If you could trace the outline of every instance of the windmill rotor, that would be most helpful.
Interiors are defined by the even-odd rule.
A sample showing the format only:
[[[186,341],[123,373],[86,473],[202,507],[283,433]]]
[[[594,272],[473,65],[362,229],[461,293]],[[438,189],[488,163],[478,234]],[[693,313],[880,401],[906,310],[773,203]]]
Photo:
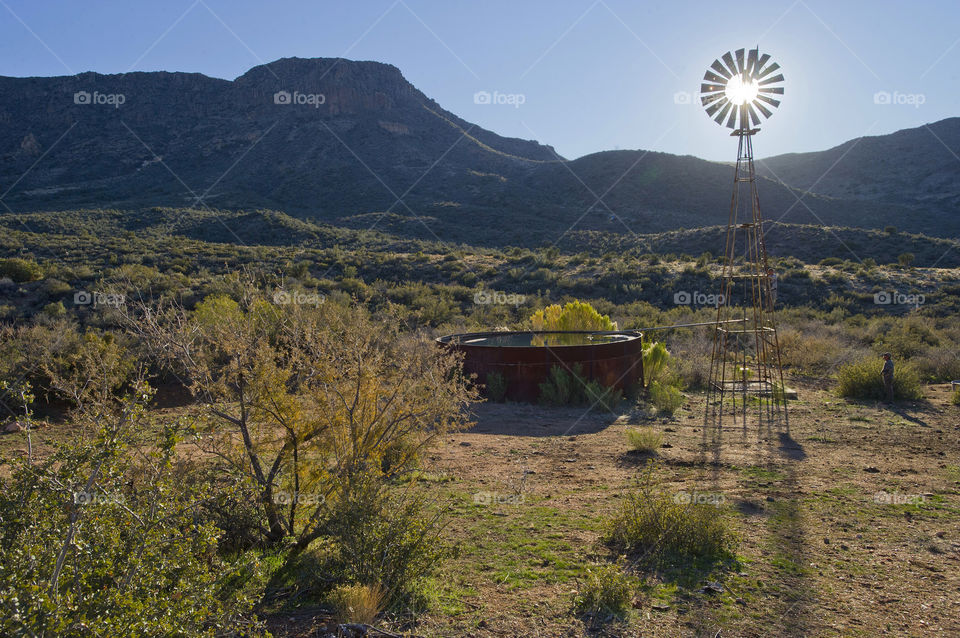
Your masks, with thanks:
[[[701,86],[701,103],[707,114],[719,124],[731,129],[749,130],[771,116],[780,103],[778,96],[782,96],[784,77],[778,63],[770,61],[770,54],[760,54],[759,48],[749,50],[741,49],[726,53],[714,61],[705,72]]]

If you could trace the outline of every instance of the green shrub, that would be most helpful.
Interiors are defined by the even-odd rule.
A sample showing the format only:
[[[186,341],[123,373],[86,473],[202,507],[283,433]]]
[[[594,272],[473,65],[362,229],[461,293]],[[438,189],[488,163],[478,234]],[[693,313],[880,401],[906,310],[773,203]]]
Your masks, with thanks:
[[[496,372],[490,372],[486,378],[486,392],[488,397],[495,402],[503,402],[505,398],[507,390],[507,382],[505,376]]]
[[[654,382],[660,381],[666,376],[668,367],[671,361],[671,356],[662,342],[653,342],[647,344],[643,349],[643,371],[646,387],[650,388]]]
[[[638,452],[651,453],[656,452],[663,443],[664,435],[665,434],[651,427],[642,427],[638,428],[628,428],[626,431],[626,437],[631,450]]]
[[[672,415],[683,405],[684,399],[683,395],[677,387],[656,381],[654,381],[649,388],[649,398],[651,403],[660,413]]]
[[[593,408],[611,411],[623,401],[624,394],[622,390],[612,387],[608,387],[595,380],[592,380],[585,383],[582,387],[583,400]]]
[[[259,569],[256,563],[225,562],[218,557],[218,531],[213,524],[197,521],[196,506],[206,495],[183,488],[170,471],[175,447],[184,434],[179,423],[163,428],[160,438],[146,441],[147,449],[135,451],[127,439],[147,431],[142,407],[150,393],[138,386],[136,400],[119,416],[98,415],[99,434],[62,444],[42,461],[20,458],[0,463],[0,636],[183,636],[260,635],[259,625],[249,619]]]
[[[369,585],[353,584],[355,585],[341,585],[334,589],[328,597],[331,605],[334,609],[337,620],[342,623],[369,624],[374,622],[383,609],[385,593],[383,589],[379,584]]]
[[[562,406],[576,402],[578,393],[577,382],[576,378],[560,366],[553,366],[550,371],[548,380],[539,385],[541,402],[547,405]],[[575,366],[574,373],[578,372]]]
[[[960,389],[959,389],[955,391],[954,392],[952,396],[952,401],[953,405],[955,405],[960,406]]]
[[[43,277],[43,269],[38,263],[32,260],[17,258],[9,258],[7,259],[0,259],[0,277],[8,277],[18,283],[37,281]]]
[[[633,594],[633,584],[630,578],[619,568],[615,565],[601,565],[587,568],[584,581],[580,584],[574,599],[574,607],[577,613],[603,618],[611,616],[623,618],[628,615],[631,605]]]
[[[880,372],[882,364],[879,359],[866,358],[840,367],[837,373],[837,392],[840,397],[867,400],[875,399],[879,400],[884,398],[883,384]],[[894,396],[896,400],[919,400],[923,398],[923,393],[918,372],[911,363],[900,363],[895,366],[894,383]]]
[[[326,571],[343,583],[357,583],[365,585],[382,585],[384,589],[384,603],[388,606],[396,606],[411,598],[421,582],[435,571],[446,551],[439,539],[440,514],[427,512],[425,501],[405,491],[398,493],[382,482],[371,476],[356,476],[348,483],[330,505],[327,518],[323,526],[324,538],[330,545],[332,552]]]
[[[554,366],[550,371],[548,380],[539,385],[540,393],[540,400],[541,404],[558,406],[586,404],[594,408],[612,410],[623,400],[624,392],[620,389],[605,386],[598,381],[584,379],[581,364],[573,364],[572,373],[559,366]]]
[[[733,551],[734,536],[722,511],[716,505],[695,503],[685,499],[654,492],[648,485],[642,485],[639,489],[626,495],[614,517],[608,522],[603,540],[618,551],[652,564],[674,564],[688,559],[714,561],[725,558]]]

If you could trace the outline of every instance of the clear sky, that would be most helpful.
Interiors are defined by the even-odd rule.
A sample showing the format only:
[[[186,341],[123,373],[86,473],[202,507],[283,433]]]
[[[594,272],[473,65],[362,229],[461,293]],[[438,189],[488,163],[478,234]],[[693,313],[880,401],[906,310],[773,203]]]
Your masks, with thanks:
[[[758,156],[824,149],[863,135],[876,135],[960,115],[960,0],[773,0],[751,3],[623,0],[150,0],[0,0],[0,76],[66,75],[86,71],[106,73],[161,70],[198,72],[230,80],[256,65],[284,57],[340,57],[396,64],[410,82],[449,110],[498,134],[542,141],[569,159],[608,149],[648,149],[728,161],[736,154],[731,138],[702,112],[696,98],[704,69],[719,55],[734,48],[759,46],[781,64],[787,81],[784,101],[755,143]],[[501,104],[475,104],[474,94],[481,91],[503,95]],[[876,103],[877,92],[888,92],[891,104]]]

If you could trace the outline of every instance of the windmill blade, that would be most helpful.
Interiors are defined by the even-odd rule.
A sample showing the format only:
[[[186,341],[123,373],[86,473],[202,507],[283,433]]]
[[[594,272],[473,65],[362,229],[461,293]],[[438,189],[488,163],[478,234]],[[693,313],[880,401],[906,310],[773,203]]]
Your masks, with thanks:
[[[701,104],[706,107],[708,105],[721,99],[725,99],[725,92],[719,92],[711,95],[705,96],[701,98]]]
[[[723,61],[731,72],[731,75],[736,75],[738,72],[732,55],[729,51],[722,56]]]
[[[771,118],[772,112],[763,105],[756,101],[752,104],[764,115],[765,118]]]
[[[753,75],[756,71],[756,65],[759,52],[758,49],[751,49],[748,54],[747,63],[747,71],[748,75]]]
[[[735,53],[737,65],[737,69],[738,73],[743,73],[745,69],[744,62],[744,49],[738,49]]]
[[[756,73],[760,73],[764,66],[769,60],[771,56],[768,54],[763,54],[759,59],[756,65],[755,70]]]
[[[729,102],[724,95],[720,101],[719,101],[706,108],[706,114],[710,117],[725,105],[729,105]]]
[[[729,78],[725,78],[708,70],[705,74],[703,79],[706,81],[717,82],[715,83],[725,84]]]
[[[761,121],[754,108],[754,104],[747,104],[746,107],[749,112],[751,121],[753,125],[760,125]]]
[[[724,91],[726,87],[722,84],[701,84],[701,94],[708,93],[713,93],[717,91]]]
[[[728,101],[724,106],[720,112],[715,119],[717,123],[722,125],[725,117],[732,107],[732,103]]]
[[[719,60],[715,60],[711,66],[715,71],[724,77],[728,80],[732,77],[731,73],[721,64]]]
[[[763,70],[763,72],[759,74],[758,79],[761,79],[771,73],[779,69],[780,65],[778,63],[774,63],[770,65],[770,66]]]
[[[759,82],[759,86],[763,86],[780,82],[784,81],[784,77],[781,73],[776,76]]]
[[[780,105],[780,101],[779,101],[758,93],[757,98],[759,100],[761,100],[769,104],[775,108]]]
[[[773,87],[771,88],[759,88],[758,91],[760,93],[767,93],[778,94],[783,95],[784,91],[783,87]]]
[[[735,126],[736,117],[738,113],[739,109],[737,108],[733,108],[730,113],[729,118],[726,124],[727,128],[733,129]]]

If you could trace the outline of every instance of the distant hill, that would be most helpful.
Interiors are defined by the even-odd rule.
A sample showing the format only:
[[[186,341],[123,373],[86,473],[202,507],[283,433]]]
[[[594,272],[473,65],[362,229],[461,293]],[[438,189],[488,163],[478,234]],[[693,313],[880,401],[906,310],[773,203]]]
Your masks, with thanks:
[[[15,212],[87,208],[148,209],[155,206],[200,207],[235,210],[275,209],[304,220],[355,229],[373,228],[406,237],[493,246],[553,244],[569,230],[634,235],[725,224],[732,181],[732,167],[691,157],[640,151],[609,151],[567,161],[542,143],[499,136],[449,113],[406,81],[396,67],[376,62],[290,58],[259,66],[232,81],[182,73],[81,74],[69,77],[0,79],[0,180],[10,191],[4,200]],[[881,228],[887,225],[938,236],[957,236],[960,226],[949,196],[925,201],[920,215],[916,196],[869,198],[856,191],[803,193],[805,181],[787,171],[786,184],[765,177],[759,186],[766,217],[783,223]]]
[[[936,217],[949,216],[955,220],[960,213],[960,118],[952,118],[886,135],[857,138],[826,151],[780,155],[758,162],[758,172],[774,179],[779,179],[796,188],[831,197],[896,203],[926,208]]]

